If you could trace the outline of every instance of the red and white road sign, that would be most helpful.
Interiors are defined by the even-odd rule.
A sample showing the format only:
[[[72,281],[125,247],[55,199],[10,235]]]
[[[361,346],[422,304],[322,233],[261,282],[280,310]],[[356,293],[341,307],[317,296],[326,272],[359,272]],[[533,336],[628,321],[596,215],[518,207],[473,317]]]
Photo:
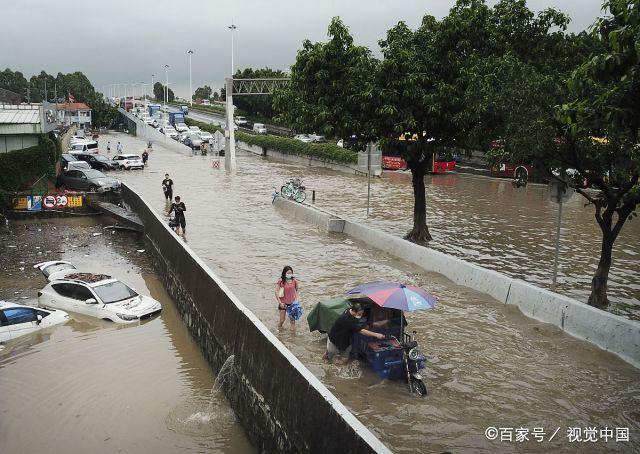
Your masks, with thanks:
[[[52,195],[46,195],[48,196],[44,197],[43,202],[42,202],[45,208],[54,208],[56,205],[56,197]]]

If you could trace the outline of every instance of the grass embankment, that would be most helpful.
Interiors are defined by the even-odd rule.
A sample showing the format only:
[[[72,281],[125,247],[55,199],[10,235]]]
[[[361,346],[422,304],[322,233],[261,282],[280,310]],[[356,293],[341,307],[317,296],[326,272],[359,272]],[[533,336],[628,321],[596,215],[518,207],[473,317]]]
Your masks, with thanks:
[[[235,136],[238,141],[287,154],[312,157],[327,162],[331,162],[341,164],[357,164],[357,153],[330,143],[307,143],[291,138],[269,135],[250,134],[240,131],[236,131]],[[212,133],[218,131],[225,132],[222,128],[210,124],[187,118],[186,120],[188,125],[198,126],[202,130],[208,131]]]

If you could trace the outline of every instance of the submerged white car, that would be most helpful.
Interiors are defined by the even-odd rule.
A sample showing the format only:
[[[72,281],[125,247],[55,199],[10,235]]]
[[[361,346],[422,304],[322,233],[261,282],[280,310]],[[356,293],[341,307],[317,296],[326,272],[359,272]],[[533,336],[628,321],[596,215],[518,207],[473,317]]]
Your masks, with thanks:
[[[66,312],[60,310],[36,308],[4,301],[0,301],[0,342],[4,342],[59,324],[66,323],[70,318]]]
[[[53,308],[65,310],[119,323],[130,323],[159,314],[161,310],[161,304],[152,298],[141,295],[124,283],[107,275],[81,271],[76,269],[70,262],[60,261],[51,261],[37,264],[33,267],[40,269],[49,282],[38,294],[38,305],[47,308]]]

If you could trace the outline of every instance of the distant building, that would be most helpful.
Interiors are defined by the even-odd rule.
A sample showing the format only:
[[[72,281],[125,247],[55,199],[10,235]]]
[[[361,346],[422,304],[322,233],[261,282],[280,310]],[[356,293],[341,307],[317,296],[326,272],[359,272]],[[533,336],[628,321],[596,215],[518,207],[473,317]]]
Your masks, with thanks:
[[[21,97],[19,94],[12,91],[6,89],[0,88],[0,102],[3,103],[16,104],[16,105],[21,103]]]
[[[66,103],[57,105],[58,113],[58,121],[60,125],[67,126],[75,125],[80,129],[90,129],[92,120],[91,119],[91,108],[83,103]]]
[[[50,103],[34,104],[3,104],[0,104],[0,153],[22,149],[37,145],[40,135],[52,131],[56,126],[56,114],[55,105]]]

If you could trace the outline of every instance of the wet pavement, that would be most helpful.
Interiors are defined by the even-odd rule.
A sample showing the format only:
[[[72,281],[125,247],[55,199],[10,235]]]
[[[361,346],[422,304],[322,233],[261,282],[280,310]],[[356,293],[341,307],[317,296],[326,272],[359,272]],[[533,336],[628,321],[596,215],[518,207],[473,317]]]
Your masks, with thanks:
[[[161,315],[140,324],[120,325],[73,313],[68,323],[8,342],[0,352],[0,450],[1,454],[46,453],[112,453],[116,452],[159,453],[193,452],[244,453],[253,450],[223,395],[210,392],[216,378],[182,321],[173,303],[155,273],[141,236],[135,233],[119,231],[113,233],[102,228],[114,222],[105,217],[81,217],[63,219],[16,221],[0,228],[0,299],[36,306],[36,293],[47,283],[41,273],[31,267],[40,261],[63,259],[87,270],[106,272],[126,282],[142,294],[149,295],[161,302],[163,309]]]
[[[366,191],[366,180],[327,171],[279,163],[239,153],[237,173],[229,174],[212,168],[210,157],[168,151],[157,145],[150,157],[148,167],[142,171],[114,172],[143,196],[161,214],[167,209],[161,189],[161,180],[167,172],[175,182],[174,195],[180,195],[187,206],[187,232],[184,239],[247,306],[275,332],[278,317],[273,286],[284,265],[291,264],[302,285],[302,305],[307,313],[317,301],[338,295],[360,283],[380,279],[411,283],[431,290],[440,297],[440,304],[432,311],[407,314],[410,328],[417,331],[421,348],[433,356],[426,368],[429,396],[423,400],[411,396],[401,382],[383,382],[355,361],[346,367],[323,364],[321,357],[326,337],[309,331],[303,318],[295,334],[286,329],[278,334],[287,347],[347,405],[355,414],[395,452],[632,452],[638,450],[640,372],[615,356],[564,334],[557,328],[525,318],[517,308],[502,305],[487,297],[338,234],[326,235],[313,226],[283,217],[271,205],[271,192],[289,177],[302,176],[310,188],[319,189],[319,203],[341,213],[353,204],[355,217],[362,208],[362,195],[349,197],[357,187]],[[630,428],[630,442],[602,442],[578,446],[565,436],[569,427]],[[545,442],[510,442],[488,441],[484,434],[487,426],[541,428],[546,432]],[[143,141],[121,135],[127,152],[142,151]],[[468,225],[482,224],[485,217],[498,216],[499,208],[493,208],[492,215],[466,214]],[[492,222],[509,226],[517,237],[518,225],[495,217]],[[534,199],[543,197],[530,187],[525,194]],[[406,190],[406,182],[382,182],[376,184],[401,185]],[[329,192],[334,201],[344,200],[341,206],[331,206]],[[386,203],[393,214],[398,210],[394,203]],[[390,197],[400,197],[400,188],[395,188]],[[389,219],[387,229],[393,230],[395,224]],[[382,197],[378,186],[373,195]],[[553,441],[547,439],[558,429]],[[517,256],[516,247],[508,251]],[[502,182],[489,183],[499,188]]]

